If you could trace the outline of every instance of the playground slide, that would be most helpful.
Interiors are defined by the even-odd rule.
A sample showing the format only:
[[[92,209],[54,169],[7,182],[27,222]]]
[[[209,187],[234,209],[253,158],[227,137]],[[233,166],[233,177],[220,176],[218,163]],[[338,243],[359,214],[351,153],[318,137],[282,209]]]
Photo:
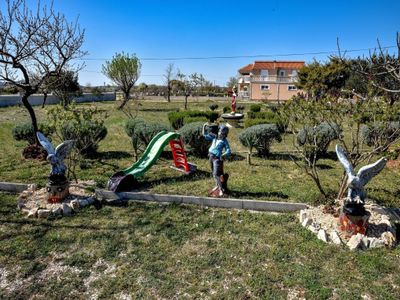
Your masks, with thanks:
[[[108,189],[114,191],[118,191],[125,190],[131,188],[135,185],[137,178],[143,176],[146,171],[156,162],[162,152],[164,147],[172,140],[179,138],[179,134],[175,132],[170,132],[162,131],[155,136],[150,142],[145,151],[139,160],[130,167],[114,174],[108,181]]]

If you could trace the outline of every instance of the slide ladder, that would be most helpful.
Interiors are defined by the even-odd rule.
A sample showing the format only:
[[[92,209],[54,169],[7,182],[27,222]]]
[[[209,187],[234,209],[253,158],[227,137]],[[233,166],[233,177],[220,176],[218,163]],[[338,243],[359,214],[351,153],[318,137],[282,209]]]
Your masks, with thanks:
[[[189,174],[196,170],[196,166],[192,164],[188,163],[186,153],[181,139],[174,139],[169,142],[170,148],[171,148],[174,162],[174,164],[173,168],[184,173]]]

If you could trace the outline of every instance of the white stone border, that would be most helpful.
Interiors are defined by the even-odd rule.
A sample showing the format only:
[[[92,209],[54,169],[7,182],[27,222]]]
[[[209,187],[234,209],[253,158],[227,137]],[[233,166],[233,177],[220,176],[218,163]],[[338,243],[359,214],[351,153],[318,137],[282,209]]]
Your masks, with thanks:
[[[21,192],[30,188],[31,188],[35,189],[37,185],[33,184],[15,183],[7,182],[0,182],[0,191],[2,191],[14,193],[21,193]]]
[[[308,205],[301,203],[294,203],[282,202],[266,201],[242,199],[226,198],[197,197],[195,196],[171,195],[159,194],[153,194],[145,192],[124,192],[116,193],[108,190],[96,189],[95,192],[97,199],[106,201],[110,203],[128,200],[146,201],[155,202],[161,202],[193,204],[204,206],[226,208],[230,208],[261,211],[282,212],[293,212],[308,208]]]

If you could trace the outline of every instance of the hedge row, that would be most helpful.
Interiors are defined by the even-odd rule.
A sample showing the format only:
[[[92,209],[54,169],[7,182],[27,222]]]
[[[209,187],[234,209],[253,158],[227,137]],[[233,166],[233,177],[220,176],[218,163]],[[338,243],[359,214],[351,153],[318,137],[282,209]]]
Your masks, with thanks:
[[[182,127],[186,124],[190,122],[193,122],[193,118],[199,118],[195,121],[203,120],[207,120],[211,122],[213,122],[217,120],[219,116],[218,112],[212,111],[201,111],[196,110],[192,111],[182,111],[172,112],[168,113],[168,119],[172,127],[177,130],[178,129]],[[200,119],[200,117],[202,118],[204,119]]]

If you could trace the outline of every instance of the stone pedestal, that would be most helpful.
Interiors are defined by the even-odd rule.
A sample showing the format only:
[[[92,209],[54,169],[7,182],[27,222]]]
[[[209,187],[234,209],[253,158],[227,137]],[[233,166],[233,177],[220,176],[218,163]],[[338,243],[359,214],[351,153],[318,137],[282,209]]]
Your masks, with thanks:
[[[244,116],[243,114],[237,113],[232,113],[228,114],[223,114],[221,117],[227,122],[227,126],[233,128],[231,127],[235,128],[239,127],[239,120],[241,120]]]
[[[365,214],[361,215],[351,215],[346,213],[342,211],[339,217],[339,228],[344,234],[345,232],[346,237],[350,237],[359,233],[365,235],[367,230],[368,225],[368,221],[370,217],[370,213],[366,211]]]
[[[46,186],[47,195],[47,199],[48,203],[59,203],[63,201],[69,194],[69,183],[70,182],[66,181],[62,183],[48,183]]]

